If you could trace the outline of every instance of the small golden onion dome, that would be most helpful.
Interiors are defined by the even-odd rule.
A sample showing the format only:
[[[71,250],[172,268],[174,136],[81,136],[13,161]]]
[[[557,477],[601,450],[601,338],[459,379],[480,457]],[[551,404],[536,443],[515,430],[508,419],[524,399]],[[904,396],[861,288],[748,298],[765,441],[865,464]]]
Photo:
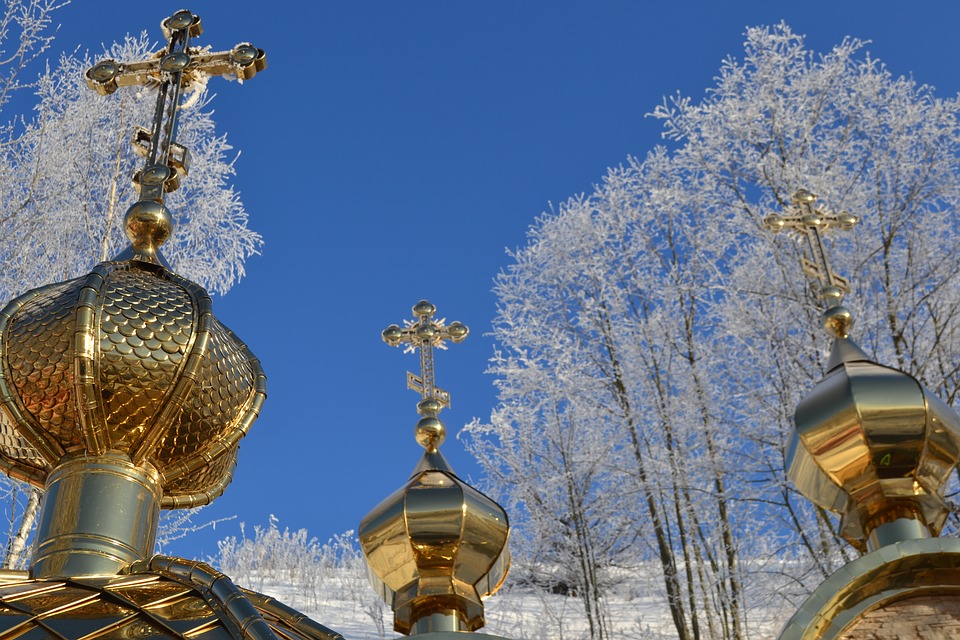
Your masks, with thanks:
[[[101,263],[88,276],[32,290],[9,303],[0,315],[0,467],[10,475],[42,487],[49,473],[67,456],[125,454],[136,464],[147,462],[157,469],[162,487],[161,506],[167,508],[200,506],[220,495],[232,477],[238,443],[256,417],[265,396],[265,377],[259,363],[246,346],[213,316],[210,298],[203,288],[156,264],[137,259]],[[166,232],[163,213],[145,211],[138,228],[145,245],[156,246]]]
[[[498,590],[508,570],[509,558],[507,543],[509,528],[506,512],[493,500],[460,480],[453,472],[436,448],[428,449],[407,483],[381,503],[362,520],[359,529],[360,542],[367,558],[371,581],[395,613],[395,630],[408,635],[418,620],[437,613],[458,616],[462,630],[474,632],[484,625],[482,600]]]
[[[805,496],[819,506],[843,515],[841,535],[855,546],[863,550],[872,531],[879,526],[903,518],[919,521],[935,536],[940,532],[949,511],[941,494],[951,472],[960,459],[960,417],[912,377],[900,371],[874,363],[849,339],[835,340],[825,376],[798,405],[795,414],[796,430],[787,446],[786,461],[789,478]]]

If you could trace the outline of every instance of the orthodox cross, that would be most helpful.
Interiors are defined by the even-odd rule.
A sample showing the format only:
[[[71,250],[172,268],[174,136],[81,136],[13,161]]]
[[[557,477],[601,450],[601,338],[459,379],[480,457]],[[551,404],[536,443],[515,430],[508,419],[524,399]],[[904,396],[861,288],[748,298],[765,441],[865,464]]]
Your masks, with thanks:
[[[189,151],[176,142],[178,109],[181,95],[185,87],[203,80],[203,76],[235,76],[240,82],[251,78],[266,67],[265,53],[249,43],[241,43],[228,52],[211,53],[190,45],[191,38],[199,37],[203,31],[200,18],[188,10],[180,10],[162,22],[161,26],[168,45],[147,61],[121,63],[111,59],[102,60],[85,73],[88,85],[102,95],[109,95],[121,87],[140,85],[157,85],[157,98],[152,130],[137,127],[133,142],[136,152],[146,159],[145,167],[133,177],[140,194],[140,200],[162,203],[163,193],[177,190],[181,177],[189,172]]]
[[[831,214],[814,207],[817,196],[805,189],[800,189],[793,195],[786,215],[771,214],[765,217],[763,221],[765,228],[774,233],[787,229],[799,232],[806,238],[811,258],[801,257],[802,268],[805,275],[818,281],[820,285],[819,296],[825,304],[824,319],[827,329],[836,336],[845,337],[852,323],[850,312],[841,304],[845,294],[850,292],[850,285],[847,279],[833,272],[827,257],[822,234],[828,229],[836,227],[845,230],[852,229],[858,222],[858,217],[845,211],[837,214]]]
[[[395,324],[389,326],[382,333],[383,341],[392,346],[398,346],[402,343],[409,343],[408,350],[419,349],[421,370],[421,376],[408,372],[407,377],[408,388],[421,393],[422,399],[418,406],[418,412],[425,417],[434,417],[443,408],[450,408],[450,393],[435,386],[433,355],[434,347],[444,348],[443,343],[447,339],[455,343],[462,342],[469,333],[468,327],[458,321],[446,326],[443,320],[433,320],[437,308],[427,301],[421,300],[412,308],[417,319],[402,328]]]

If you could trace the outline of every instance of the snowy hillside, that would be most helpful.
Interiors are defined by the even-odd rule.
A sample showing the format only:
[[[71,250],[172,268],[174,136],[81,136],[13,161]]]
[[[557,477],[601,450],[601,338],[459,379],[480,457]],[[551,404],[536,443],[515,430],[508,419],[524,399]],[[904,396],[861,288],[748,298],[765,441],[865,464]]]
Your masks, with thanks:
[[[280,530],[273,520],[268,528],[255,527],[253,537],[229,538],[221,543],[219,556],[210,560],[230,576],[236,584],[275,597],[352,640],[375,640],[399,636],[392,628],[392,613],[374,592],[366,578],[366,566],[351,531],[322,544],[310,538],[305,530],[296,531]],[[486,601],[487,625],[482,631],[518,640],[576,640],[591,638],[590,623],[586,616],[582,600],[574,593],[564,595],[514,583],[508,582],[502,590]],[[610,619],[604,622],[608,637],[642,640],[663,640],[677,638],[666,602],[662,578],[655,562],[617,571],[617,584],[606,607]],[[782,607],[753,607],[747,619],[747,638],[773,638],[794,609],[779,597]],[[704,629],[703,638],[723,637]]]

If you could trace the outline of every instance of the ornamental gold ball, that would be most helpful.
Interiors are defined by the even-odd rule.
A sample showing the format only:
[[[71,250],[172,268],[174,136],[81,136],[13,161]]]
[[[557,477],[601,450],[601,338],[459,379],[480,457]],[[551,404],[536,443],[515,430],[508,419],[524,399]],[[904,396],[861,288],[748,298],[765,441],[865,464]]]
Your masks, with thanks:
[[[822,217],[818,214],[814,213],[810,213],[802,216],[801,221],[804,225],[811,228],[820,226],[822,222]]]
[[[858,216],[845,211],[838,214],[837,219],[842,229],[849,230],[858,224],[859,220]]]
[[[126,234],[134,247],[139,249],[149,247],[156,247],[162,245],[169,237],[173,229],[173,220],[168,210],[164,205],[154,201],[145,200],[133,204],[126,214],[125,221]]]
[[[440,446],[444,442],[446,429],[442,421],[438,417],[428,416],[420,419],[415,428],[415,434],[417,442],[426,449],[434,449]]]
[[[437,331],[435,327],[431,324],[425,324],[427,325],[420,326],[417,330],[417,334],[420,339],[427,341],[432,340],[436,335]]]
[[[120,69],[118,64],[115,60],[107,59],[98,63],[87,72],[87,77],[99,83],[107,83],[113,80],[118,74]]]
[[[256,59],[259,54],[259,50],[251,44],[245,43],[234,48],[231,55],[231,60],[237,64],[244,65],[250,64]]]
[[[784,221],[782,217],[776,214],[770,214],[763,219],[763,224],[766,229],[774,233],[776,233],[782,230],[784,226]]]
[[[412,309],[413,313],[418,317],[426,318],[427,317],[432,317],[436,311],[436,307],[431,303],[425,300],[420,300]]]
[[[851,312],[846,308],[842,306],[836,306],[828,309],[823,312],[822,317],[824,326],[830,335],[839,338],[846,338],[850,329],[853,325],[853,318]]]
[[[382,331],[382,338],[384,341],[392,346],[398,345],[402,335],[402,330],[397,324],[392,324]]]
[[[163,24],[168,28],[174,30],[182,30],[189,26],[193,23],[194,17],[190,11],[185,10],[181,10],[165,20]]]
[[[467,326],[459,322],[455,321],[448,326],[447,330],[452,340],[456,343],[463,341],[469,335],[469,330]]]
[[[199,17],[188,10],[179,10],[173,15],[161,22],[161,28],[165,36],[169,40],[174,32],[189,28],[188,32],[190,37],[193,38],[200,36],[203,32],[202,22]]]

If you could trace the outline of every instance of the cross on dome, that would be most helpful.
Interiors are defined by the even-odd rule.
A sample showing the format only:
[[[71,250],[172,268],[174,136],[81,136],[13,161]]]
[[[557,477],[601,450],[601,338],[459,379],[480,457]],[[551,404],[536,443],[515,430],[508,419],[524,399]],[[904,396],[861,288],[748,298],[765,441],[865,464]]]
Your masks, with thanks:
[[[417,433],[418,441],[427,449],[436,448],[443,440],[443,428],[436,416],[444,408],[450,408],[450,397],[448,392],[436,386],[435,381],[433,351],[434,347],[445,348],[444,341],[449,340],[455,343],[462,342],[469,334],[469,328],[458,321],[446,326],[444,320],[435,320],[436,306],[425,300],[421,300],[412,308],[416,319],[403,328],[395,324],[388,326],[382,333],[383,340],[392,347],[407,343],[407,350],[419,350],[421,370],[420,376],[407,372],[407,387],[420,393],[422,398],[417,407],[418,413],[424,418],[418,425]]]
[[[174,191],[180,186],[180,179],[189,172],[190,154],[186,148],[176,142],[178,114],[181,96],[185,88],[204,82],[209,76],[234,76],[240,81],[250,79],[267,66],[264,52],[249,43],[238,44],[230,51],[211,53],[190,45],[191,39],[200,36],[203,31],[200,18],[188,10],[179,10],[160,24],[168,45],[148,60],[124,63],[109,59],[100,61],[85,73],[88,85],[102,95],[112,94],[120,87],[140,85],[155,85],[158,89],[152,129],[137,127],[133,140],[134,149],[145,159],[145,167],[134,175],[133,181],[140,194],[140,199],[127,213],[125,221],[127,234],[134,249],[134,257],[147,261],[164,264],[156,249],[168,239],[173,227],[172,218],[163,203],[163,194]]]
[[[858,217],[845,211],[835,214],[813,207],[818,196],[805,189],[798,189],[793,196],[786,215],[770,214],[763,219],[764,227],[775,234],[785,229],[798,232],[806,238],[811,257],[801,257],[802,268],[805,275],[818,281],[820,285],[819,296],[826,306],[823,316],[825,327],[835,337],[846,338],[853,323],[852,315],[842,304],[844,295],[850,292],[849,280],[832,271],[824,245],[822,233],[828,229],[835,228],[850,230],[858,223]]]

